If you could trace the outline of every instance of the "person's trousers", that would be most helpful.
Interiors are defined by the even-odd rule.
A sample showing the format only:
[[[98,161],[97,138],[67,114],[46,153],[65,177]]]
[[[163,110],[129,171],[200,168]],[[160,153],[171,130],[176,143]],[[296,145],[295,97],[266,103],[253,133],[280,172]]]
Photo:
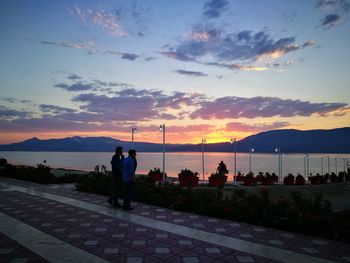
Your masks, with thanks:
[[[119,176],[112,175],[112,193],[110,199],[113,203],[113,205],[117,205],[119,203],[117,198],[122,196],[122,192],[123,186],[122,178],[123,177]]]
[[[134,188],[134,182],[132,181],[127,181],[129,182],[124,182],[124,199],[123,208],[128,209],[130,208],[130,204],[133,196]]]

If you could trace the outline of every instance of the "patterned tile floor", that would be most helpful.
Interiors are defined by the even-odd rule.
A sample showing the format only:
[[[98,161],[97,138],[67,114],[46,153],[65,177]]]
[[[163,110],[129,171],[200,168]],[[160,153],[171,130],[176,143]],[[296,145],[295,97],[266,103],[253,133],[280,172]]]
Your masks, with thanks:
[[[215,242],[206,242],[186,236],[174,234],[116,218],[32,194],[6,189],[9,185],[25,187],[43,192],[71,198],[105,207],[105,209],[112,209],[106,202],[106,197],[98,195],[77,192],[73,185],[57,185],[45,186],[16,180],[0,178],[0,212],[31,226],[47,234],[108,261],[113,262],[277,262],[270,258],[258,256],[223,246],[215,245]],[[224,238],[234,238],[298,253],[321,259],[326,259],[336,262],[350,262],[350,244],[321,239],[273,229],[182,212],[172,210],[134,202],[135,210],[132,214],[176,225],[218,234]],[[32,258],[36,259],[36,262],[46,262],[42,258],[2,234],[0,238],[1,244],[6,243],[7,250],[1,250],[4,246],[0,247],[0,262],[10,262],[16,258],[23,259],[17,262],[34,262]],[[6,252],[6,257],[1,255],[1,251]],[[17,244],[12,247],[7,244]]]

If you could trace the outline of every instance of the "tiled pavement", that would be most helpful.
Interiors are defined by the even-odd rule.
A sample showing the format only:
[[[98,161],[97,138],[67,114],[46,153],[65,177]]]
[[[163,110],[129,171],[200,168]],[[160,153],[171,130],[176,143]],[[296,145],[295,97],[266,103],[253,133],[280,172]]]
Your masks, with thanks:
[[[201,230],[208,235],[208,239],[204,241],[196,236],[185,234],[176,234],[172,231],[161,230],[150,227],[140,222],[136,223],[123,216],[126,212],[109,207],[106,203],[106,197],[92,194],[77,192],[73,185],[62,185],[44,186],[10,179],[0,178],[0,212],[75,247],[112,262],[278,262],[268,253],[263,257],[254,253],[253,244],[264,245],[270,248],[279,248],[282,254],[286,256],[281,261],[292,262],[290,252],[295,252],[306,256],[306,261],[324,259],[336,262],[350,262],[350,244],[321,239],[257,226],[182,212],[172,210],[134,202],[135,211],[129,214],[155,220],[160,225],[170,223],[172,227],[177,228],[183,227],[188,230]],[[30,251],[6,236],[0,233],[0,242],[6,246],[0,246],[0,262],[46,262],[34,251]],[[118,216],[111,216],[88,209],[44,197],[37,193],[44,193],[66,197],[82,202],[96,205],[106,211],[115,210]],[[253,249],[250,254],[248,249],[235,249],[230,246],[223,245],[225,240],[232,238],[241,242],[250,241]],[[28,193],[16,190],[15,185],[29,189]],[[221,238],[217,241],[209,239],[214,235]]]

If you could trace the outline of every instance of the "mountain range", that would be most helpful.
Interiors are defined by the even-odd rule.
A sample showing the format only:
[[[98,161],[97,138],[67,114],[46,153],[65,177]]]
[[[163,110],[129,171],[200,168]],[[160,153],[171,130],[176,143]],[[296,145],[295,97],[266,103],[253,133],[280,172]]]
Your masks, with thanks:
[[[268,153],[274,152],[276,148],[280,148],[281,152],[288,153],[350,153],[350,127],[327,130],[308,130],[304,131],[292,129],[266,131],[244,138],[236,143],[237,152],[248,152],[250,148],[254,148],[255,152]],[[77,152],[113,152],[116,146],[121,146],[126,150],[131,149],[131,143],[107,137],[82,137],[77,136],[58,139],[41,140],[35,137],[21,142],[9,144],[0,145],[0,151],[48,151]],[[202,151],[202,144],[166,144],[166,152],[185,152],[187,151],[198,152]],[[163,152],[163,144],[141,142],[135,142],[134,146],[137,151],[144,152]],[[206,152],[231,152],[234,150],[233,145],[227,142],[218,143],[205,144],[204,148]]]

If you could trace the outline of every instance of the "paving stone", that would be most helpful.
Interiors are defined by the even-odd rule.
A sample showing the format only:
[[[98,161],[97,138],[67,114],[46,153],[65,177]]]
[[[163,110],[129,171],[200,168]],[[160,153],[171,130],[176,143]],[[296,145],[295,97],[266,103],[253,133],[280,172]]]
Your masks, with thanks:
[[[145,209],[149,209],[151,207],[148,205],[143,205],[142,208]]]
[[[252,258],[248,256],[238,256],[236,257],[237,261],[244,263],[247,262],[254,262],[256,261]]]
[[[304,251],[308,253],[319,253],[319,251],[317,249],[313,248],[303,248]]]
[[[185,221],[182,219],[174,219],[173,222],[176,223],[182,223]]]
[[[78,220],[75,218],[70,218],[72,219],[67,219],[68,222],[76,222]]]
[[[83,235],[79,234],[72,234],[67,237],[71,239],[78,238],[79,238]]]
[[[228,231],[224,228],[215,228],[215,230],[214,228],[215,232],[224,232]]]
[[[230,223],[229,225],[232,227],[238,227],[241,225],[238,223]]]
[[[221,252],[220,249],[216,248],[205,248],[206,253],[212,254],[216,254]]]
[[[282,237],[287,238],[295,238],[295,236],[291,234],[288,233],[285,233],[281,234]]]
[[[113,234],[112,237],[115,238],[123,238],[127,235],[123,234],[118,234],[120,233],[116,234]]]
[[[314,240],[312,241],[314,244],[321,245],[326,245],[329,243],[323,240]]]
[[[239,235],[243,238],[252,238],[254,237],[250,234],[241,234]]]
[[[136,228],[136,232],[145,232],[148,230],[145,228]]]
[[[198,228],[204,227],[205,226],[201,223],[195,223],[194,222],[193,227]]]
[[[130,225],[127,223],[119,223],[119,225],[117,226],[122,227],[127,227]]]
[[[160,216],[156,216],[157,219],[163,219],[167,217],[163,215],[162,215]]]
[[[159,248],[155,248],[155,253],[160,254],[165,254],[170,253],[170,252],[169,248],[161,247],[157,247]]]
[[[207,221],[211,223],[216,223],[219,221],[216,219],[208,219]]]
[[[51,223],[44,223],[40,226],[47,227],[54,225]]]
[[[178,243],[180,245],[191,245],[194,243],[190,240],[179,240]]]
[[[143,258],[139,257],[129,257],[126,259],[126,263],[143,263]]]
[[[144,215],[150,215],[150,212],[142,212],[139,214]]]
[[[109,223],[113,222],[113,219],[104,219],[103,222]]]
[[[96,241],[92,240],[94,241],[87,241],[83,244],[85,245],[90,246],[96,246],[99,242],[100,241]]]
[[[108,254],[115,254],[119,253],[119,248],[106,248],[103,253]]]
[[[7,248],[0,248],[0,255],[3,254],[9,254],[15,249]]]
[[[146,241],[142,240],[133,240],[132,243],[132,245],[145,245],[146,243]]]
[[[83,223],[79,225],[83,227],[87,227],[91,226],[91,223]]]
[[[99,218],[101,216],[97,215],[90,215],[89,218]]]
[[[168,238],[168,234],[156,234],[156,238],[163,238],[161,239],[165,238],[163,239]]]
[[[60,232],[64,232],[67,230],[64,228],[60,228],[52,230],[57,233]]]
[[[198,258],[196,257],[183,257],[182,260],[183,263],[198,263],[200,262]]]
[[[155,210],[158,212],[165,212],[165,209],[159,208]]]
[[[107,228],[97,228],[96,227],[95,232],[106,232],[107,230]]]
[[[181,213],[179,212],[172,212],[172,215],[181,215]]]
[[[192,219],[197,219],[200,218],[196,215],[190,215],[189,218]]]
[[[254,228],[253,230],[257,232],[266,232],[265,229],[261,228]]]
[[[269,240],[269,244],[270,243],[274,245],[283,245],[284,243],[279,240]]]

